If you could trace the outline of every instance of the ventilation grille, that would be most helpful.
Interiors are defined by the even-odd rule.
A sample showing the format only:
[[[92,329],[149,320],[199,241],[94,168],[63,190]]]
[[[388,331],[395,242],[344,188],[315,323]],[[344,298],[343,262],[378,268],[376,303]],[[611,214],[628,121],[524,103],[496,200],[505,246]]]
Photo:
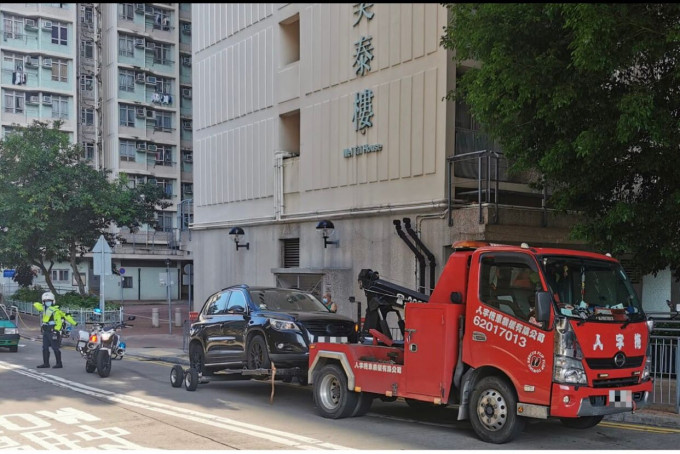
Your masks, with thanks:
[[[298,268],[300,265],[300,255],[299,238],[294,239],[283,239],[283,268]]]

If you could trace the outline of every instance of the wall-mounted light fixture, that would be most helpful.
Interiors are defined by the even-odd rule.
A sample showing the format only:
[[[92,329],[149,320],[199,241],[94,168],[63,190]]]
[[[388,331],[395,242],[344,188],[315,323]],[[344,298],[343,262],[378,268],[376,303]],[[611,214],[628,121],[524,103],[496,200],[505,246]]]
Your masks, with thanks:
[[[229,235],[233,235],[233,238],[236,245],[237,252],[239,248],[244,247],[248,250],[249,250],[249,242],[244,244],[239,244],[241,238],[244,234],[244,232],[242,228],[238,227],[234,227],[230,230]]]
[[[334,244],[339,248],[339,240],[331,241],[327,239],[333,234],[334,230],[334,225],[331,221],[327,220],[322,220],[317,224],[316,229],[321,231],[324,241],[324,248],[327,248],[327,244]]]

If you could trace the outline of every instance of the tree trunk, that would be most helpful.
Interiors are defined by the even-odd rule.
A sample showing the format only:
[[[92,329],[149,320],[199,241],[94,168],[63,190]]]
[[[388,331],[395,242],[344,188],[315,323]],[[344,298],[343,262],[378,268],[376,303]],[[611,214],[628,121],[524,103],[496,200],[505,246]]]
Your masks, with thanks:
[[[86,297],[87,295],[85,291],[85,286],[80,273],[78,269],[78,265],[76,260],[77,256],[77,252],[75,246],[69,247],[69,261],[72,269],[73,275],[77,283],[80,295]]]
[[[45,278],[45,281],[50,291],[56,296],[58,292],[56,290],[52,281],[51,276],[51,271],[53,264],[52,262],[48,269],[42,261],[37,261],[32,263],[39,267]]]

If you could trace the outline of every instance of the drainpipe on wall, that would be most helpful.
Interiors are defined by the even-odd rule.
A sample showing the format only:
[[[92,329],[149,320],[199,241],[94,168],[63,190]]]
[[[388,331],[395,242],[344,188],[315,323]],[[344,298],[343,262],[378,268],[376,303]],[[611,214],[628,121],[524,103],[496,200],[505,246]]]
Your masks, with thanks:
[[[400,237],[407,245],[415,255],[419,263],[419,286],[418,291],[424,294],[425,290],[425,260],[424,255],[420,253],[418,249],[411,243],[406,235],[403,231],[401,227],[401,221],[397,220],[394,220],[393,223],[395,226],[397,233]]]
[[[423,250],[429,261],[430,271],[430,277],[429,286],[427,294],[431,294],[433,287],[434,289],[435,273],[435,266],[436,266],[434,254],[430,251],[420,239],[415,231],[411,227],[411,223],[410,218],[403,218],[403,222],[406,230],[413,239],[415,243],[419,248]]]
[[[284,187],[283,160],[286,158],[295,156],[295,154],[287,151],[276,151],[274,154],[275,180],[275,191],[274,195],[275,205],[275,218],[277,221],[281,221],[284,211],[284,197],[283,199]]]

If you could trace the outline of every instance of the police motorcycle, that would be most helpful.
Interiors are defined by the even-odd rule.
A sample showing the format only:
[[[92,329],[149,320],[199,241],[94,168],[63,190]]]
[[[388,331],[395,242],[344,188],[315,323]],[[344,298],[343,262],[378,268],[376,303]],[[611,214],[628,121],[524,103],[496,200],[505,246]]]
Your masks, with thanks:
[[[133,326],[124,322],[116,323],[106,326],[104,322],[95,322],[91,330],[80,330],[76,345],[76,349],[86,360],[86,372],[92,373],[96,370],[101,378],[108,377],[110,373],[112,360],[122,360],[125,353],[126,345],[121,336],[119,330],[126,327]],[[102,316],[101,309],[95,308],[94,313]],[[127,320],[134,320],[135,316],[129,316]]]

